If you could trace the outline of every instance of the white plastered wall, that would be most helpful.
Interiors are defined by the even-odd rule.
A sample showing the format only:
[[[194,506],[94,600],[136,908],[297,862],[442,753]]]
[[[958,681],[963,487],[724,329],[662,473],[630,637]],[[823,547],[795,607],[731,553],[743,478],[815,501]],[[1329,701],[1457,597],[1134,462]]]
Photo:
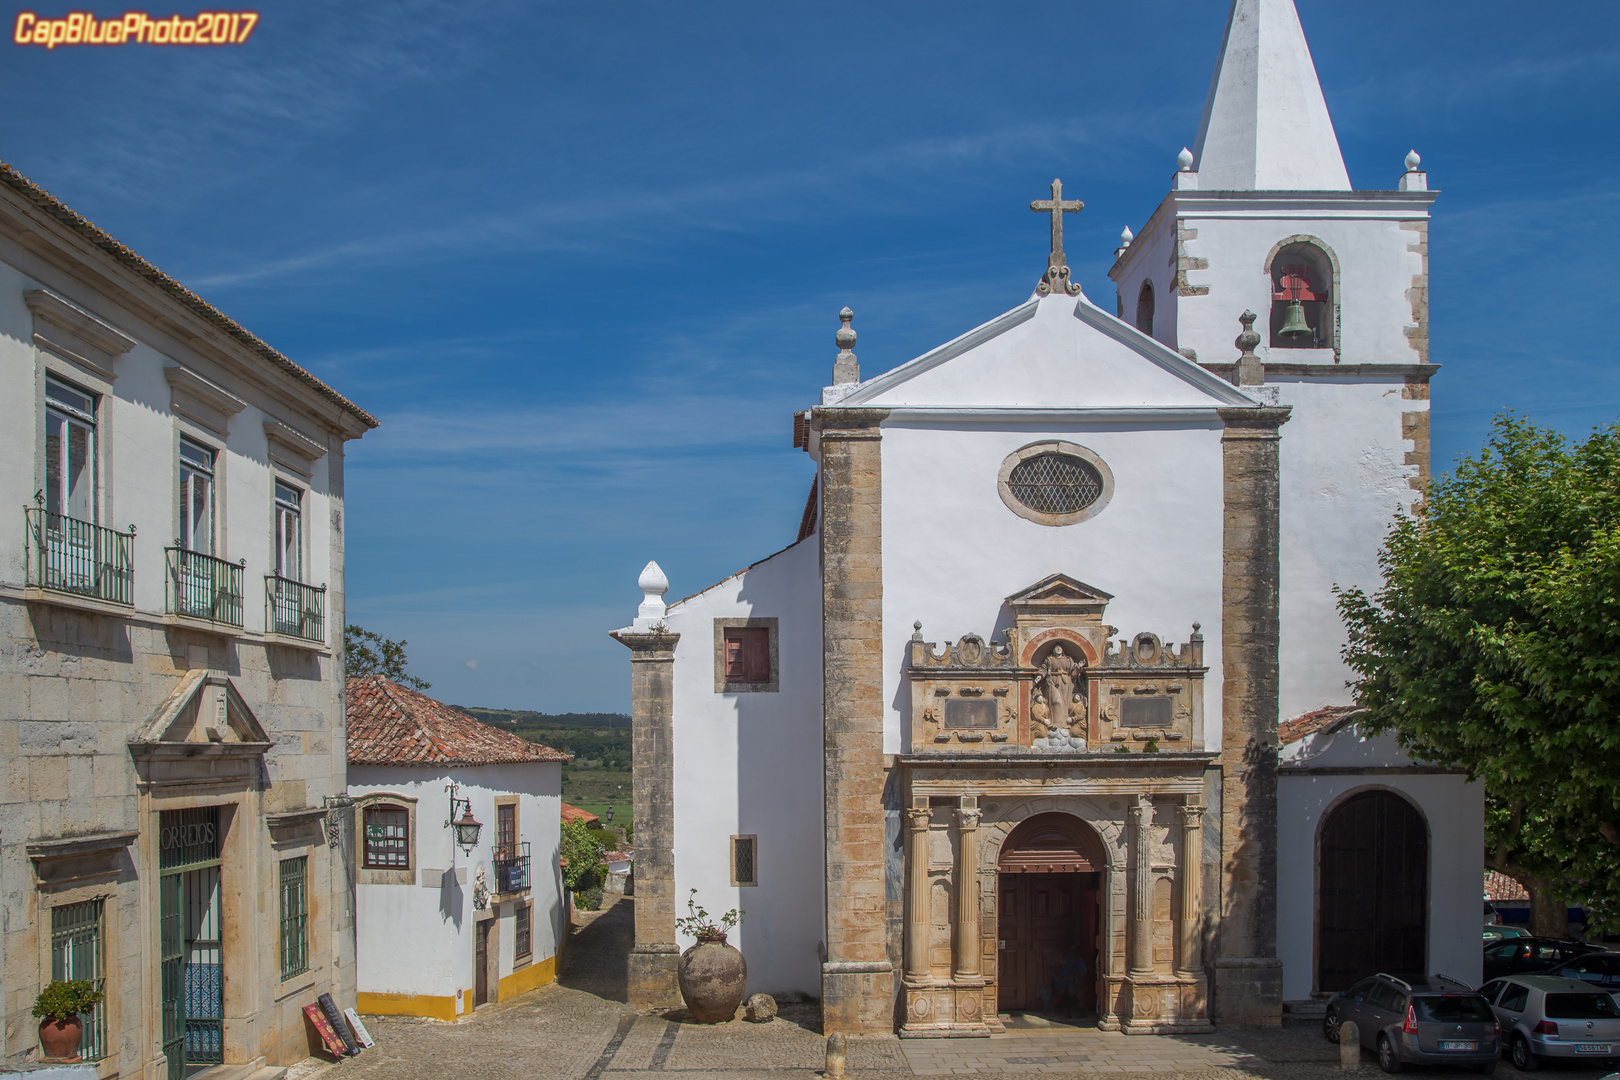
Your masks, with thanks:
[[[685,916],[689,890],[697,888],[697,902],[716,916],[733,907],[746,910],[745,922],[729,939],[749,962],[749,992],[820,994],[820,948],[825,920],[821,605],[818,537],[813,536],[670,608],[666,624],[681,636],[674,655],[674,858],[677,913]],[[715,618],[777,618],[778,692],[716,693],[714,623]],[[731,887],[730,837],[756,835],[758,886]]]
[[[1326,813],[1351,793],[1372,789],[1392,790],[1402,795],[1422,813],[1429,829],[1429,871],[1428,972],[1446,974],[1476,986],[1481,980],[1481,863],[1484,847],[1484,789],[1457,773],[1291,774],[1283,771],[1278,780],[1278,954],[1284,964],[1284,1000],[1307,1000],[1314,988],[1317,840]],[[1283,765],[1341,768],[1388,768],[1414,765],[1389,735],[1363,739],[1352,725],[1334,733],[1309,737],[1282,748]]]
[[[495,797],[519,794],[518,840],[531,843],[532,964],[554,956],[562,927],[561,886],[557,860],[560,836],[561,766],[553,761],[471,767],[350,765],[348,793],[355,798],[382,793],[416,799],[416,834],[413,845],[413,884],[357,884],[356,893],[358,990],[363,993],[412,994],[446,997],[465,991],[464,1008],[471,1010],[474,973],[473,889],[478,866],[483,866],[489,887],[494,890]],[[457,798],[470,799],[473,817],[484,824],[479,843],[469,855],[452,842],[447,783],[458,783]],[[513,973],[511,904],[502,905],[499,976]],[[357,807],[356,833],[363,826]]]

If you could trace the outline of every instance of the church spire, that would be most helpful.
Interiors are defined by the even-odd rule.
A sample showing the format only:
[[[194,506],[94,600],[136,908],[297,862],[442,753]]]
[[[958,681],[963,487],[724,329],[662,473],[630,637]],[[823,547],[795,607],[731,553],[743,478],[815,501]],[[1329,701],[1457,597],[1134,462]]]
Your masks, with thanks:
[[[1206,101],[1195,148],[1199,190],[1351,190],[1348,175],[1293,0],[1233,0],[1221,49]]]

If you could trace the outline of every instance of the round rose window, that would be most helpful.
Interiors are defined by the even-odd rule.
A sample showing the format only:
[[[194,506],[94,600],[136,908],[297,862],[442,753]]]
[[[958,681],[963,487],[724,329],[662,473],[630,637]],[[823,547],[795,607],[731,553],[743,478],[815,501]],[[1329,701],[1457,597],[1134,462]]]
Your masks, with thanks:
[[[1072,443],[1052,441],[1026,446],[1004,460],[997,485],[1003,501],[1015,514],[1040,524],[1055,526],[1074,524],[1100,512],[1112,495],[1113,478],[1108,466],[1092,451]]]

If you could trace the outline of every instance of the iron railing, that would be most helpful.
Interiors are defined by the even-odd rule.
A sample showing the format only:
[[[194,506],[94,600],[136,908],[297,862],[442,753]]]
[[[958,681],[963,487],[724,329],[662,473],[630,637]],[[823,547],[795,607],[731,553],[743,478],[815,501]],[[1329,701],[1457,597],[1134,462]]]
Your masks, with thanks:
[[[497,893],[509,893],[527,889],[531,887],[530,868],[530,845],[527,841],[516,844],[499,846],[495,851],[494,865]]]
[[[167,610],[170,614],[206,620],[239,628],[243,626],[243,563],[234,564],[218,558],[176,546],[166,549],[168,575]]]
[[[308,640],[319,643],[325,640],[324,608],[327,590],[325,586],[318,588],[276,575],[267,575],[265,579],[266,591],[266,632]]]
[[[27,585],[82,596],[125,606],[133,606],[133,525],[127,534],[37,507],[25,508],[27,520]]]

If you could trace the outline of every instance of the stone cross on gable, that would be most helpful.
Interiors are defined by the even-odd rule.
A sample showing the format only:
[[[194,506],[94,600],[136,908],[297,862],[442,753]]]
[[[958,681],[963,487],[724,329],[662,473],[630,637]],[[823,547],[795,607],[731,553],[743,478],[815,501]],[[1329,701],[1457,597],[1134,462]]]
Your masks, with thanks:
[[[1078,284],[1070,281],[1063,245],[1063,233],[1062,214],[1067,213],[1077,213],[1084,209],[1083,201],[1062,199],[1062,181],[1055,178],[1051,184],[1051,199],[1031,201],[1030,209],[1035,212],[1049,212],[1051,216],[1051,245],[1048,268],[1037,288],[1037,292],[1044,296],[1060,288],[1069,295],[1077,295],[1081,290]]]

